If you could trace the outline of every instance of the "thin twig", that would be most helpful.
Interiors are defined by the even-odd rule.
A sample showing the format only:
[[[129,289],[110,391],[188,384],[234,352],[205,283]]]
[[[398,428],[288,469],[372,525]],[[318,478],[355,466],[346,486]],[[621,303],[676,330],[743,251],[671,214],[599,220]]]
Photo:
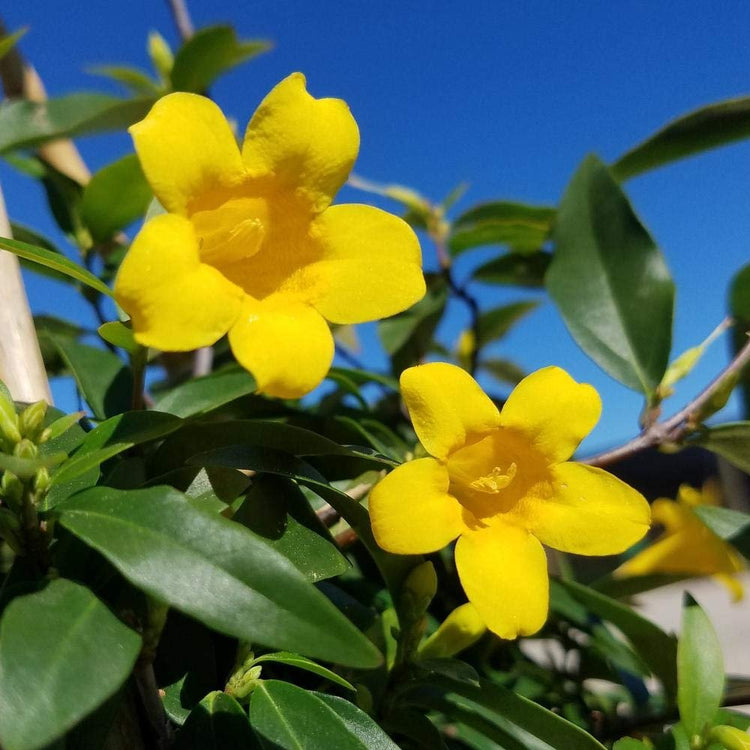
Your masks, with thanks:
[[[186,3],[182,0],[167,0],[167,4],[172,14],[175,24],[183,41],[185,41],[194,35],[194,28]]]
[[[683,439],[691,429],[694,418],[724,384],[727,378],[741,371],[750,361],[750,339],[725,369],[721,372],[692,400],[682,409],[669,419],[661,422],[656,422],[638,436],[618,447],[582,460],[581,463],[599,467],[607,466],[647,448],[664,443],[675,443]]]

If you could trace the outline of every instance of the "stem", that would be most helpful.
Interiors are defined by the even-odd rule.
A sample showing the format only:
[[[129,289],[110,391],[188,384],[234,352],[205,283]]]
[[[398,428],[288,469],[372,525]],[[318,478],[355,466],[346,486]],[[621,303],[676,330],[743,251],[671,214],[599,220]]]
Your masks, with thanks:
[[[667,442],[680,442],[692,429],[692,423],[701,410],[721,387],[727,378],[740,371],[750,362],[750,340],[749,339],[727,367],[716,376],[701,392],[682,409],[669,419],[661,422],[656,422],[635,438],[618,447],[582,460],[581,463],[599,467],[607,466],[647,448]]]
[[[147,360],[147,349],[143,348],[130,355],[130,359],[131,369],[133,378],[132,397],[132,409],[135,411],[143,410],[145,405],[144,389],[145,381],[145,375]]]
[[[182,0],[166,0],[172,14],[175,24],[182,39],[184,41],[193,36],[194,28],[186,3]]]

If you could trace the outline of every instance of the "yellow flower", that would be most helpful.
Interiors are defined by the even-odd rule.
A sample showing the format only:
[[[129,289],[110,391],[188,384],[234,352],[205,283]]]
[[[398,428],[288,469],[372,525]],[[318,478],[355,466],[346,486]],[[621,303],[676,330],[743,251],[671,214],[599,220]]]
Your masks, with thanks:
[[[421,444],[432,457],[415,460],[398,467],[372,490],[370,505],[373,532],[380,546],[393,553],[413,554],[434,552],[458,537],[455,552],[456,567],[466,595],[490,630],[504,638],[533,634],[542,627],[548,612],[547,562],[542,543],[562,551],[588,555],[619,554],[647,533],[650,517],[648,504],[640,494],[604,470],[567,461],[600,417],[600,397],[590,385],[576,383],[566,372],[554,366],[542,369],[521,380],[500,412],[472,377],[457,366],[434,362],[405,370],[401,377],[402,394]]]
[[[337,99],[315,99],[306,92],[304,76],[296,72],[270,91],[249,123],[241,150],[219,108],[207,98],[187,93],[173,93],[158,101],[144,120],[130,128],[140,162],[156,196],[169,213],[150,220],[135,239],[115,282],[115,298],[132,319],[137,342],[166,351],[186,351],[215,343],[226,332],[236,359],[254,375],[260,391],[280,397],[300,397],[318,385],[327,373],[335,348],[327,322],[353,324],[393,315],[421,299],[425,290],[418,239],[405,221],[373,207],[361,205],[329,205],[351,170],[359,149],[359,130],[345,102]]]
[[[720,504],[719,487],[712,481],[707,481],[700,490],[685,484],[680,486],[676,502],[665,498],[655,500],[651,507],[654,521],[664,526],[664,533],[656,542],[635,555],[618,568],[616,575],[620,577],[657,573],[694,575],[701,576],[712,575],[728,588],[735,601],[741,600],[744,594],[743,586],[734,575],[744,567],[741,556],[726,542],[714,533],[693,511],[694,507],[702,505],[716,506]]]

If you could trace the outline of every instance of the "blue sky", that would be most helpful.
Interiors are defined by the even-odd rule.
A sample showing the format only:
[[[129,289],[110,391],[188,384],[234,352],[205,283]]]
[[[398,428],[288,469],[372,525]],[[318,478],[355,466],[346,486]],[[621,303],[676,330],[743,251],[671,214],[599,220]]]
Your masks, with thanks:
[[[356,2],[268,0],[249,2],[215,0],[189,4],[196,26],[230,21],[243,37],[272,39],[274,50],[225,76],[211,91],[226,113],[243,126],[264,94],[290,71],[304,71],[312,95],[342,97],[349,103],[361,130],[362,144],[356,172],[369,179],[412,186],[438,200],[463,180],[471,184],[457,211],[481,201],[502,198],[555,205],[584,154],[592,151],[611,161],[672,118],[706,103],[748,93],[750,5],[740,2],[539,2]],[[750,259],[749,142],[675,164],[626,183],[633,205],[662,248],[677,285],[675,354],[701,341],[726,314],[726,290],[733,273]],[[51,96],[78,90],[117,91],[111,84],[85,73],[87,67],[111,62],[148,67],[145,45],[148,31],[155,28],[176,44],[176,33],[165,3],[147,0],[71,4],[31,0],[6,6],[3,17],[10,28],[31,27],[20,48],[39,71]],[[583,447],[592,450],[614,444],[634,434],[641,399],[606,375],[576,347],[551,303],[547,301],[496,348],[495,354],[514,358],[527,370],[555,363],[598,388],[605,404],[602,421]],[[39,188],[1,164],[0,177],[11,217],[57,238]],[[34,310],[94,323],[87,309],[64,287],[28,274],[28,293]],[[79,140],[80,151],[94,170],[131,150],[127,135],[111,135]],[[720,340],[667,406],[676,409],[727,362],[727,345]],[[513,290],[484,287],[477,289],[483,308],[530,296]],[[453,342],[468,318],[457,303],[439,334],[444,341]],[[455,266],[460,279],[496,251],[469,252]],[[362,327],[368,363],[383,366],[372,325]],[[70,384],[54,383],[55,398],[62,407],[73,407]],[[341,201],[371,201],[367,195],[346,187],[339,196]],[[435,265],[433,249],[424,243],[425,266]],[[734,400],[722,418],[737,417],[739,406]]]

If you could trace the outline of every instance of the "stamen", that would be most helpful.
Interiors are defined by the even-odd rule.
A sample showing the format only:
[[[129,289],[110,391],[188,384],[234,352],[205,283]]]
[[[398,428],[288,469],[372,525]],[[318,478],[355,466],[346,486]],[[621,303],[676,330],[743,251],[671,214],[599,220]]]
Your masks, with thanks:
[[[497,493],[510,485],[517,473],[517,464],[513,462],[505,469],[499,466],[495,466],[490,473],[471,482],[470,486],[479,491],[491,493]]]

